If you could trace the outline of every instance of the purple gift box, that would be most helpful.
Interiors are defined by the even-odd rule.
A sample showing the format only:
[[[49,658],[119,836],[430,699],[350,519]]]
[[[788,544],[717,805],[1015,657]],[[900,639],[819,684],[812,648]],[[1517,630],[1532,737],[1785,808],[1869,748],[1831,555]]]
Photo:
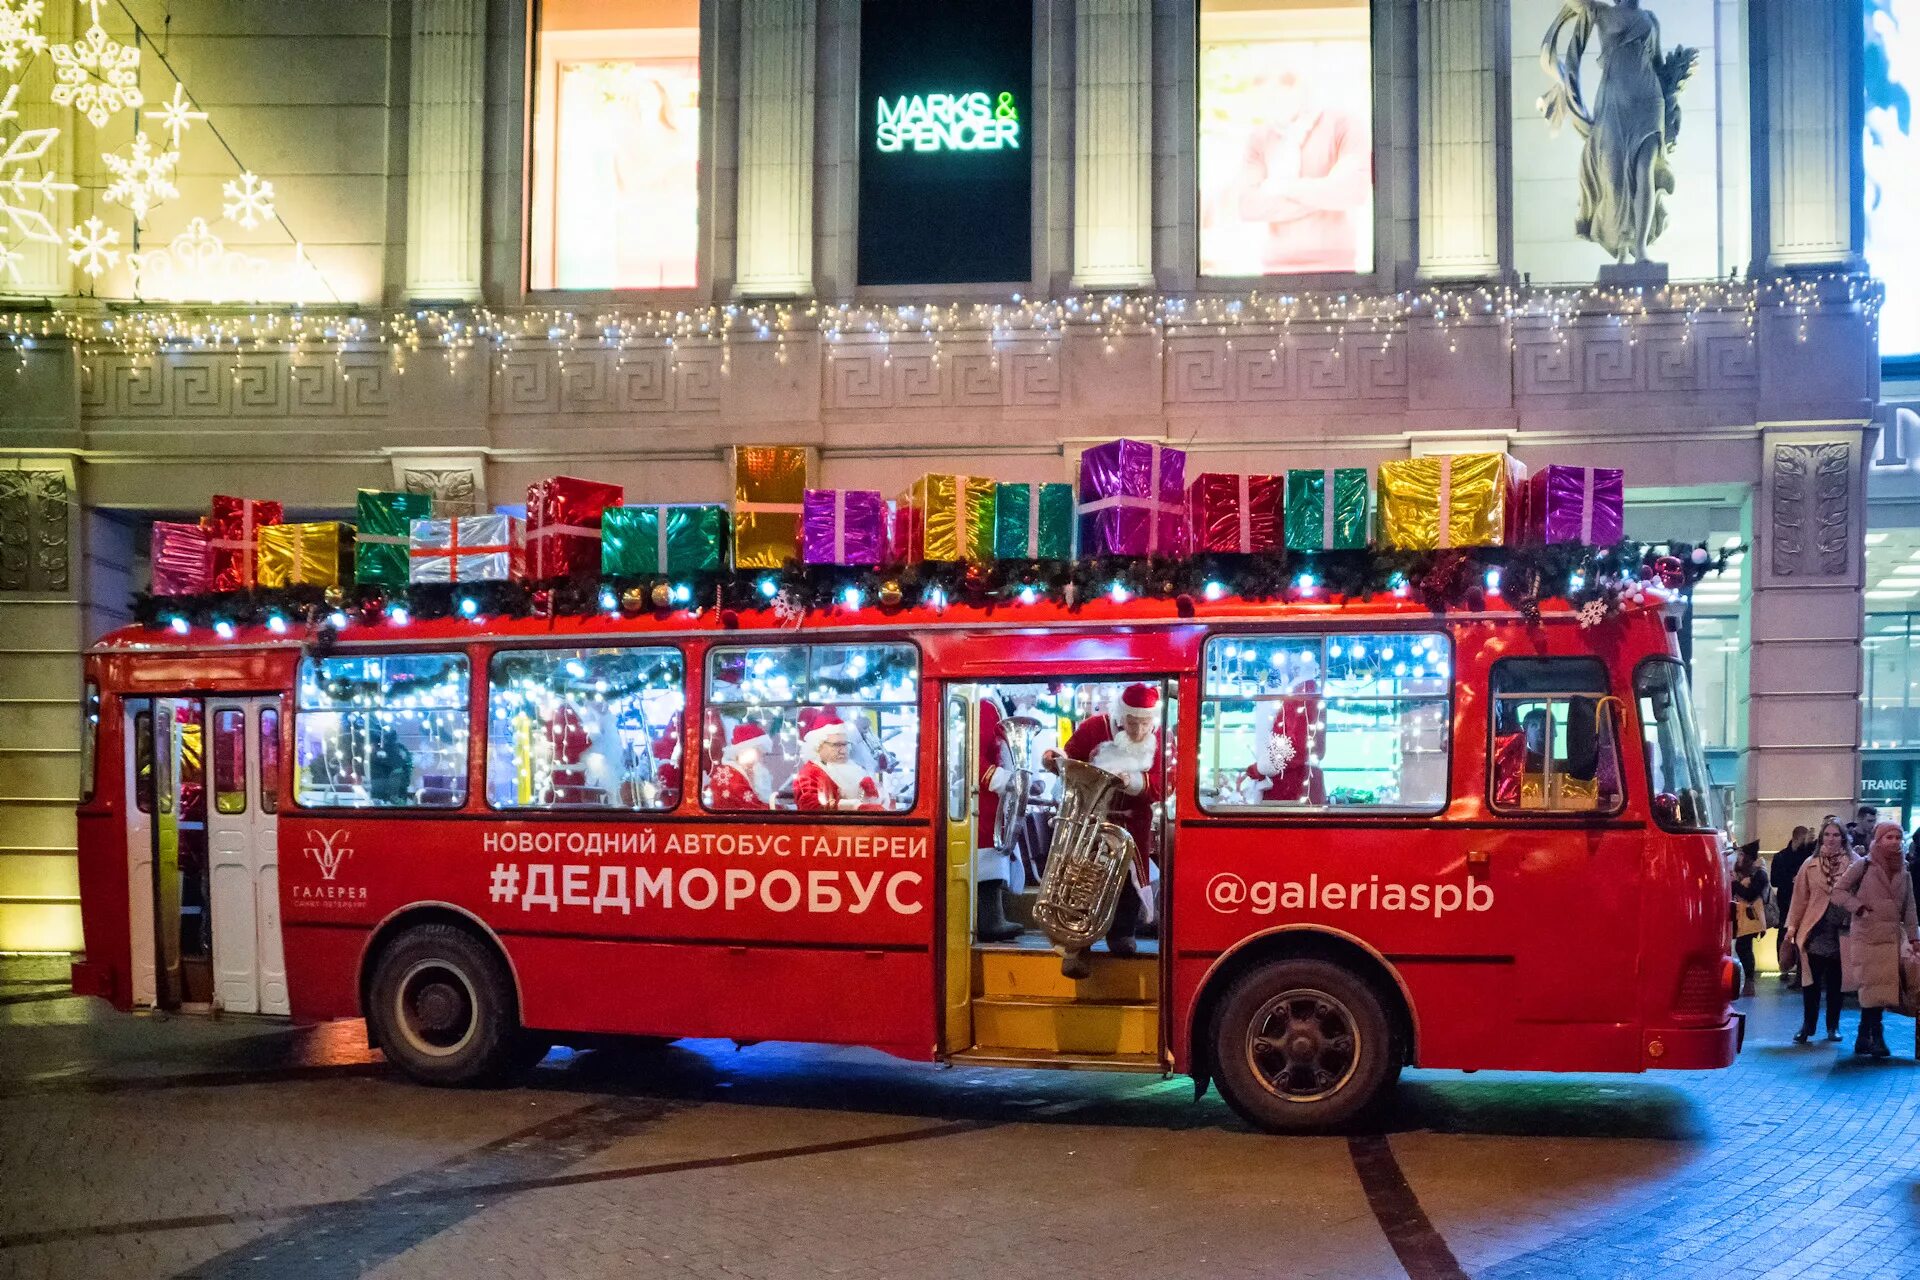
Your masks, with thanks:
[[[803,494],[801,518],[801,547],[803,563],[871,567],[880,565],[887,556],[888,504],[880,491],[806,489]]]
[[[152,527],[151,544],[151,590],[154,595],[187,595],[211,591],[214,571],[212,538],[214,533],[203,524],[156,521]]]
[[[1082,555],[1183,556],[1187,548],[1187,529],[1184,451],[1122,438],[1087,450],[1081,456],[1077,514]]]
[[[1548,465],[1530,477],[1529,520],[1533,540],[1546,543],[1567,542],[1603,547],[1618,543],[1624,538],[1624,473],[1622,469]]]

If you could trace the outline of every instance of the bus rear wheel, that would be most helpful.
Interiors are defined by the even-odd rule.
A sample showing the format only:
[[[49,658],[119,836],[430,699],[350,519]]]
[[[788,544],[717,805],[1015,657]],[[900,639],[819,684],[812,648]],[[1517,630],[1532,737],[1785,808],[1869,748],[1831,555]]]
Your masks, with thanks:
[[[1213,1028],[1214,1074],[1224,1098],[1249,1123],[1272,1132],[1315,1132],[1345,1124],[1375,1102],[1397,1077],[1397,1053],[1387,1012],[1372,985],[1341,965],[1314,959],[1292,959],[1261,966],[1236,980],[1220,1004]]]
[[[501,1083],[531,1066],[529,1041],[519,1026],[511,979],[502,960],[491,948],[459,928],[443,924],[424,924],[407,930],[386,947],[377,963],[370,989],[368,1016],[386,1059],[416,1081],[433,1085],[459,1086]]]

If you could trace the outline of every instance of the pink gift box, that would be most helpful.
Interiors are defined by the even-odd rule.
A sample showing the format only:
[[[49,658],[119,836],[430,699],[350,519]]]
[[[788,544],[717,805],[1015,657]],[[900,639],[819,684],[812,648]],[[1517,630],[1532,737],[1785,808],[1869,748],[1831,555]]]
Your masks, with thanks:
[[[158,595],[186,595],[204,593],[213,589],[214,561],[211,530],[201,523],[157,522],[152,527],[151,547],[152,593]]]

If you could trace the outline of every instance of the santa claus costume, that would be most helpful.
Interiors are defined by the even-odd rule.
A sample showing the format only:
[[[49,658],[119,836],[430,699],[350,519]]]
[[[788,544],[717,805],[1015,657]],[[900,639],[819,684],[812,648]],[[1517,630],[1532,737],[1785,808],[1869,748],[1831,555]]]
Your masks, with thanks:
[[[840,810],[878,810],[882,808],[879,790],[872,774],[846,756],[852,741],[852,729],[831,709],[815,715],[801,740],[806,759],[792,780],[796,807],[803,811]]]
[[[772,744],[763,728],[750,721],[744,721],[734,727],[721,762],[708,774],[711,793],[710,807],[718,810],[771,809],[772,781],[769,769],[760,761]]]
[[[1247,803],[1326,804],[1323,760],[1326,733],[1316,679],[1301,680],[1287,696],[1278,702],[1255,759],[1246,769],[1239,788]]]
[[[1007,917],[1004,898],[1011,879],[1016,848],[1004,847],[998,839],[1001,801],[1028,776],[1020,772],[1025,762],[1017,760],[1003,728],[1010,720],[1021,719],[1037,725],[1033,717],[1007,717],[996,699],[987,696],[979,702],[981,750],[978,815],[975,830],[976,939],[982,942],[1005,942],[1021,935],[1023,927]]]
[[[1112,802],[1111,817],[1133,836],[1136,857],[1107,936],[1109,950],[1116,955],[1133,955],[1137,949],[1134,938],[1138,926],[1151,915],[1150,874],[1155,807],[1164,790],[1164,761],[1159,742],[1159,690],[1138,682],[1123,690],[1117,715],[1099,714],[1088,718],[1075,729],[1064,748],[1064,754],[1119,776],[1122,785]],[[1063,968],[1070,976],[1085,976],[1084,957],[1070,953]],[[1136,741],[1125,729],[1126,721],[1149,726],[1143,737]]]

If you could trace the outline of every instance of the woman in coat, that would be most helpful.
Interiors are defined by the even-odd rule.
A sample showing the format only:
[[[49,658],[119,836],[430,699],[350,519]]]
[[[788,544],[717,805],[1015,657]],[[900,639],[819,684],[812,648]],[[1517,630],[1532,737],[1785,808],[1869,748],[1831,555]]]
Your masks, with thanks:
[[[1764,903],[1768,885],[1768,872],[1759,859],[1759,842],[1755,841],[1739,848],[1737,858],[1731,873],[1732,917],[1735,948],[1744,977],[1742,996],[1755,996],[1757,973],[1753,947],[1767,928]]]
[[[1900,1005],[1901,958],[1920,942],[1920,927],[1911,878],[1902,861],[1902,833],[1895,823],[1880,823],[1875,827],[1868,858],[1851,867],[1832,894],[1832,901],[1852,913],[1852,938],[1860,970],[1859,1004],[1862,1010],[1854,1053],[1881,1058],[1891,1056],[1882,1031],[1883,1010]]]
[[[1843,949],[1849,944],[1843,923],[1848,918],[1844,908],[1830,913],[1828,909],[1835,888],[1856,862],[1845,829],[1830,817],[1820,827],[1815,854],[1802,866],[1795,880],[1790,915],[1783,927],[1783,937],[1799,957],[1803,998],[1803,1025],[1793,1038],[1796,1044],[1808,1043],[1813,1034],[1822,996],[1826,997],[1827,1041],[1838,1042],[1844,967]]]

